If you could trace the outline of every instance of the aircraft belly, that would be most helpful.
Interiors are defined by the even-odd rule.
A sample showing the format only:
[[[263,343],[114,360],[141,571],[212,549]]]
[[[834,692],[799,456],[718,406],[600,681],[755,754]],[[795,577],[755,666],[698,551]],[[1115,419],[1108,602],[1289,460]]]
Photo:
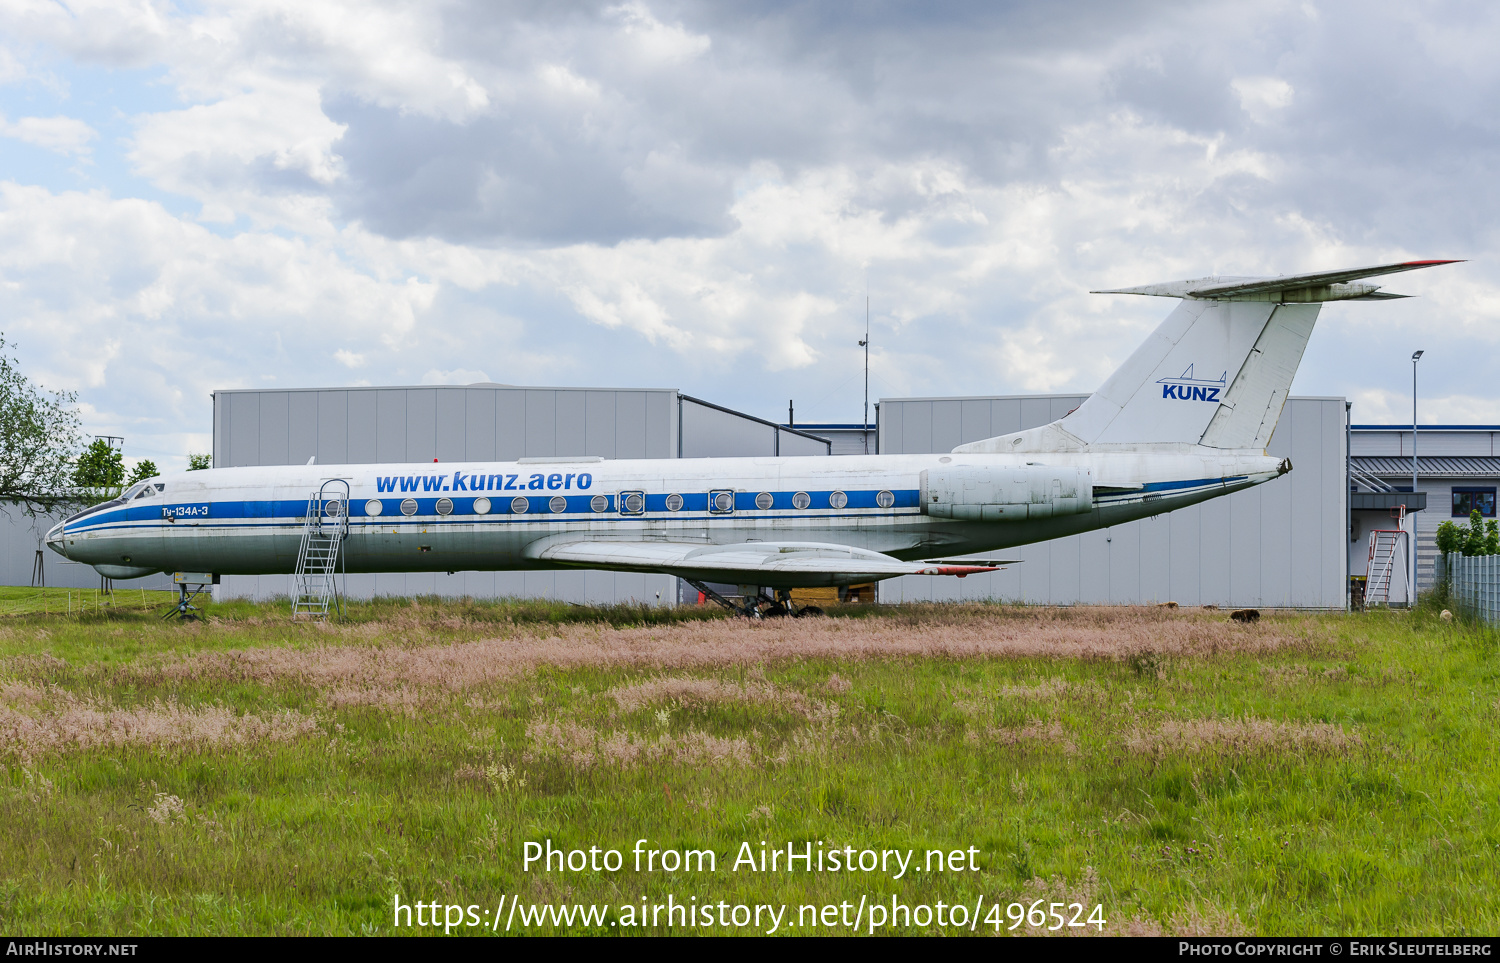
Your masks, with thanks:
[[[1259,481],[1246,479],[1178,493],[1165,493],[1113,503],[1098,504],[1091,513],[1045,519],[1003,523],[987,522],[955,522],[944,519],[935,527],[950,538],[943,551],[953,555],[965,555],[1026,545],[1104,528],[1166,513],[1253,486]],[[898,557],[920,557],[915,555],[891,552]]]

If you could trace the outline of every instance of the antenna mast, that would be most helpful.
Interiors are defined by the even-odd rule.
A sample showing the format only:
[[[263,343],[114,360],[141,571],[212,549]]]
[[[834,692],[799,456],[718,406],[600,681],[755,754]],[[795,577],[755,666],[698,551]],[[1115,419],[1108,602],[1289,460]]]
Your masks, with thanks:
[[[864,399],[863,420],[861,426],[864,454],[869,455],[868,427],[869,423],[869,402],[868,398],[869,378],[869,339],[870,317],[870,298],[867,291],[866,306],[866,330],[864,340],[859,341],[859,345],[864,349]]]

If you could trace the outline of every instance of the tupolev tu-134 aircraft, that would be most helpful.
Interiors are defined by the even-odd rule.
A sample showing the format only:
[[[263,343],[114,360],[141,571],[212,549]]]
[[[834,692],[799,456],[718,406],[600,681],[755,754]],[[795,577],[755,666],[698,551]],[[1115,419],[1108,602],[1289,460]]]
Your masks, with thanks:
[[[289,574],[296,570],[305,527],[332,525],[341,531],[339,566],[349,573],[579,568],[675,575],[712,594],[705,581],[754,587],[745,609],[785,611],[790,588],[847,585],[911,574],[964,576],[999,569],[1005,560],[962,558],[1156,515],[1274,480],[1293,466],[1265,453],[1323,301],[1396,299],[1363,279],[1455,262],[1424,259],[1355,269],[1272,277],[1213,277],[1091,293],[1149,295],[1181,299],[1173,311],[1098,391],[1067,415],[1051,424],[958,446],[950,454],[613,460],[591,457],[528,458],[513,462],[218,468],[153,478],[58,524],[46,535],[49,548],[117,580],[175,571],[221,574]]]

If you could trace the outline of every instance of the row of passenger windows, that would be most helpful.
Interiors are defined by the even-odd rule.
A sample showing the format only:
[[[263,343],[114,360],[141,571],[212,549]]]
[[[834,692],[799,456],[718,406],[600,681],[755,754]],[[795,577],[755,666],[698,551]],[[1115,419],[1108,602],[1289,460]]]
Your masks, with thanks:
[[[641,492],[627,492],[620,495],[620,511],[626,515],[640,515],[646,512],[645,494]],[[710,512],[716,514],[731,514],[735,508],[734,491],[711,492],[709,506]],[[531,508],[531,500],[525,496],[518,496],[509,500],[508,507],[511,514],[527,514]],[[478,515],[489,515],[496,507],[489,498],[481,496],[473,500],[472,511]],[[590,498],[589,507],[595,514],[610,511],[610,498],[601,494]],[[792,508],[805,511],[811,504],[811,495],[800,490],[792,496]],[[679,512],[686,502],[681,494],[671,493],[664,499],[668,512]],[[547,504],[551,513],[565,513],[568,509],[568,498],[554,495]],[[848,503],[848,495],[841,490],[829,494],[829,507],[842,510]],[[756,509],[770,510],[775,502],[771,492],[759,492],[755,498]],[[876,504],[885,510],[894,506],[895,497],[892,491],[880,491],[876,496]],[[437,500],[435,508],[439,515],[451,515],[456,507],[452,499],[444,497]],[[380,516],[384,510],[383,501],[371,498],[365,505],[366,516]],[[399,510],[406,516],[416,515],[419,507],[416,499],[408,498],[400,502]],[[337,502],[330,502],[326,511],[334,517],[342,510]]]

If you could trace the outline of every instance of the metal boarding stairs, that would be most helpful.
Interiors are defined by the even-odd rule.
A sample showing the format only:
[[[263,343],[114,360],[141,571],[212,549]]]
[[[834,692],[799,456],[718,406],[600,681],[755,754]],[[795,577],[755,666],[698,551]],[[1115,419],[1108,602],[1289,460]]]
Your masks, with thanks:
[[[1373,605],[1390,605],[1390,596],[1398,556],[1401,560],[1403,581],[1409,577],[1407,570],[1409,563],[1409,533],[1399,527],[1395,530],[1371,530],[1370,537],[1365,593],[1363,599],[1363,608]],[[1398,526],[1402,525],[1406,513],[1403,505],[1394,513]]]
[[[343,596],[336,576],[346,575],[342,545],[349,528],[347,505],[349,494],[348,483],[342,480],[329,480],[318,491],[310,495],[293,583],[292,620],[304,619],[327,621],[331,606],[341,618],[343,614]]]

